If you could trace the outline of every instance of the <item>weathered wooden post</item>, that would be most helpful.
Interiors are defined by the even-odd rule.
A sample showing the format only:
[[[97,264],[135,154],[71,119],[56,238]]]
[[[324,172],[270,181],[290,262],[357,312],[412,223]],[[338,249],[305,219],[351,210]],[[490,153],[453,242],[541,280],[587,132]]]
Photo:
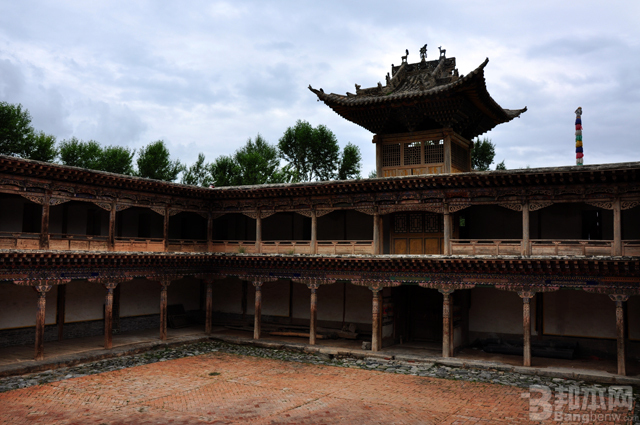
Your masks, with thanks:
[[[530,238],[530,223],[529,204],[528,200],[523,203],[522,208],[522,243],[521,252],[523,256],[527,256],[531,255]]]
[[[117,285],[117,282],[111,282],[103,284],[107,291],[105,301],[105,312],[104,335],[105,339],[104,343],[105,349],[112,349],[113,318],[113,298],[114,290]]]
[[[163,232],[164,246],[164,252],[167,252],[169,248],[169,221],[170,217],[169,212],[169,208],[167,205],[164,210]]]
[[[317,254],[317,215],[315,210],[311,210],[311,253],[313,254]]]
[[[624,309],[624,302],[628,301],[629,296],[622,294],[612,294],[608,296],[616,303],[616,324],[617,346],[617,370],[619,375],[626,376],[626,343],[625,332]]]
[[[262,233],[262,223],[261,212],[259,209],[256,214],[256,238],[255,249],[256,253],[261,253]]]
[[[439,289],[439,291],[443,296],[443,339],[442,358],[448,358],[453,356],[453,327],[451,299],[451,294],[455,291],[452,289]]]
[[[41,284],[33,287],[37,291],[38,295],[36,318],[35,350],[35,360],[44,360],[44,337],[45,319],[46,297],[47,292],[53,287],[49,284]]]
[[[210,212],[208,212],[207,221],[207,251],[212,253],[213,249],[213,214]]]
[[[373,292],[372,303],[372,339],[371,350],[374,352],[380,351],[381,347],[380,335],[381,329],[381,311],[382,286],[370,286],[369,289]]]
[[[43,199],[42,209],[41,224],[41,229],[39,241],[39,249],[49,249],[49,223],[51,196],[50,192],[47,192]]]
[[[620,198],[616,198],[613,203],[613,234],[614,238],[613,249],[613,255],[618,256],[622,256],[622,245],[621,222],[621,203]]]
[[[444,223],[444,250],[443,248],[444,255],[451,255],[451,241],[450,243],[452,232],[452,214],[449,213],[447,204],[444,204],[444,219],[443,217]]]
[[[523,345],[523,365],[529,367],[531,366],[531,326],[530,303],[531,298],[536,294],[532,291],[521,291],[517,294],[522,298],[523,304],[523,334],[524,338]]]
[[[116,225],[115,227],[117,209],[116,202],[110,204],[111,208],[109,212],[109,217],[108,240],[108,250],[115,251],[115,233]]]
[[[206,285],[206,313],[205,334],[212,334],[212,323],[213,301],[213,279],[205,279]]]
[[[255,298],[254,321],[254,334],[253,339],[257,340],[260,339],[261,329],[261,320],[262,298],[261,289],[263,282],[259,280],[254,280],[253,284],[255,288]]]
[[[317,309],[317,290],[319,286],[318,284],[308,284],[307,287],[311,290],[310,301],[310,321],[309,344],[311,345],[316,345]]]

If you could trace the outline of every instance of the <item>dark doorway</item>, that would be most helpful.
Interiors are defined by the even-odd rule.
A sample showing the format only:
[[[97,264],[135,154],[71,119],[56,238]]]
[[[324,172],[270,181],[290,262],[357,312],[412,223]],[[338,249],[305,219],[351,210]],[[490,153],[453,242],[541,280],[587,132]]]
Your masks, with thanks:
[[[394,289],[394,301],[395,307],[394,312],[396,319],[396,342],[442,342],[442,310],[443,296],[436,290],[423,288],[417,285],[404,285]]]
[[[587,211],[582,211],[582,240],[602,240],[602,213],[597,210],[589,210]]]

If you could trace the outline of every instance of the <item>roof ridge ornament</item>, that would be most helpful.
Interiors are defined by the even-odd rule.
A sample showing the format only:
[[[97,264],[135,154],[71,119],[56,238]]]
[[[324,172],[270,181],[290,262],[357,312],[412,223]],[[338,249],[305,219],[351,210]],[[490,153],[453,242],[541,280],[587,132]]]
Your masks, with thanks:
[[[438,48],[440,52],[440,59],[446,58],[446,49],[442,49],[440,45]]]
[[[402,63],[408,63],[407,58],[409,54],[408,48],[407,50],[406,48],[406,54],[403,56],[401,56]]]
[[[420,49],[420,55],[422,62],[425,62],[427,57],[427,44],[426,44],[421,48]]]

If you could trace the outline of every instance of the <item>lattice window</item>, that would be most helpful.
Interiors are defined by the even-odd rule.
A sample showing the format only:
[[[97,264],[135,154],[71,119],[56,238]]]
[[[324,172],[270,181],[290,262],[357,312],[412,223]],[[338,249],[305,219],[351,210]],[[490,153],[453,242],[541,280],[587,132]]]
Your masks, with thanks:
[[[405,214],[395,214],[394,219],[394,232],[397,233],[406,233],[407,231],[407,215]]]
[[[444,225],[443,214],[427,213],[425,215],[425,233],[442,233],[444,230]]]
[[[383,144],[382,153],[383,156],[382,161],[382,167],[395,166],[400,166],[400,144]]]
[[[412,142],[404,144],[404,165],[417,165],[421,164],[421,142]]]
[[[456,143],[452,142],[451,144],[452,166],[460,170],[465,171],[469,171],[469,153],[467,149]]]
[[[443,140],[432,140],[424,142],[424,164],[437,163],[444,163],[444,145]]]
[[[423,214],[421,213],[413,213],[409,214],[409,232],[412,233],[422,233],[423,231]]]

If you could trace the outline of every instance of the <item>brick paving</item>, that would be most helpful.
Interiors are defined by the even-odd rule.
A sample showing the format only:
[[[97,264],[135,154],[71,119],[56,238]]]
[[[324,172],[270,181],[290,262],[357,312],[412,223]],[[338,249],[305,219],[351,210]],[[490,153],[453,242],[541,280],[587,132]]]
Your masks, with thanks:
[[[517,424],[539,423],[529,421],[529,400],[522,398],[523,389],[511,386],[387,373],[367,370],[308,364],[215,352],[54,382],[6,392],[0,394],[0,424],[190,424],[197,423],[220,424],[250,423],[255,424],[328,424],[332,423],[365,424]]]

